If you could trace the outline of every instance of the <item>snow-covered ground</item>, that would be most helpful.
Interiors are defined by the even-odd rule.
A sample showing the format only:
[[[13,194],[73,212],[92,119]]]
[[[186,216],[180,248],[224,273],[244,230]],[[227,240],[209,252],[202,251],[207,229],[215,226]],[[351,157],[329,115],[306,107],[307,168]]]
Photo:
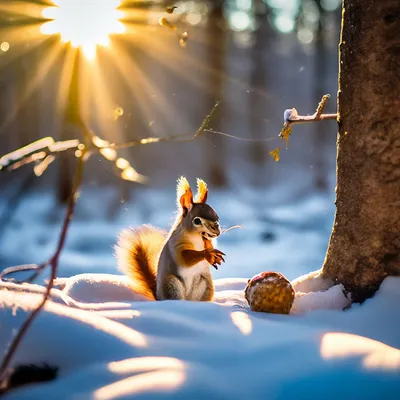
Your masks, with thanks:
[[[228,279],[216,281],[217,292],[214,303],[175,301],[158,302],[142,301],[129,289],[125,278],[112,275],[87,274],[57,281],[64,290],[54,289],[53,297],[32,327],[14,359],[14,363],[46,363],[60,367],[60,375],[55,381],[19,389],[6,395],[5,399],[118,399],[122,398],[221,399],[397,399],[400,392],[400,289],[400,278],[387,278],[374,298],[361,305],[356,305],[347,311],[322,309],[308,312],[298,307],[297,314],[285,316],[250,312],[243,298],[244,279]],[[3,346],[8,342],[14,331],[41,298],[42,287],[33,285],[18,285],[3,283],[0,293],[0,342]],[[324,306],[331,300],[330,307],[343,307],[343,294],[326,292],[318,294],[315,300]]]
[[[117,190],[84,187],[61,259],[58,285],[44,311],[35,322],[12,363],[48,363],[59,367],[59,378],[52,382],[19,389],[6,395],[5,399],[167,398],[262,399],[397,399],[400,390],[400,278],[388,278],[374,298],[343,311],[349,304],[339,285],[326,290],[318,279],[294,282],[297,293],[291,314],[286,316],[251,312],[243,296],[243,289],[249,277],[266,270],[279,271],[292,280],[322,266],[334,214],[333,195],[304,190],[295,191],[292,181],[290,191],[278,186],[258,190],[243,188],[228,191],[210,191],[209,202],[219,212],[223,227],[242,224],[244,228],[228,232],[219,239],[218,247],[227,254],[226,263],[213,273],[216,286],[215,303],[173,302],[148,302],[136,295],[129,289],[127,279],[117,271],[113,249],[119,229],[148,222],[166,229],[173,219],[175,203],[174,189],[143,189],[136,191],[131,201],[121,203]],[[54,251],[64,213],[48,191],[34,191],[19,204],[0,240],[1,267],[44,261]],[[16,329],[41,298],[43,286],[0,283],[0,348],[5,349]],[[8,203],[0,197],[0,210],[4,211]]]

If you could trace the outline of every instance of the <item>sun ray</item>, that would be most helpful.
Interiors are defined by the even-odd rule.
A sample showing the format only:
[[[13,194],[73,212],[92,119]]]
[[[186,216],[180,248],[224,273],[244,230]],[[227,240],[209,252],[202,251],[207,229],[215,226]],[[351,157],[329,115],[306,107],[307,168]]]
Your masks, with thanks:
[[[58,88],[57,87],[56,108],[57,112],[64,112],[67,102],[68,95],[68,91],[70,87],[73,71],[74,62],[77,55],[77,50],[69,46],[65,48],[65,50],[63,58]]]
[[[0,68],[4,68],[11,65],[22,57],[35,52],[43,46],[53,41],[51,38],[45,37],[40,33],[40,24],[36,23],[37,24],[29,24],[22,26],[5,25],[0,27],[0,43],[7,42],[8,46],[7,57],[0,57]],[[26,46],[26,40],[27,36],[30,39],[31,43],[29,47]]]
[[[167,107],[166,114],[171,113],[172,110],[167,103],[161,91],[150,80],[149,76],[145,73],[144,68],[141,68],[129,55],[124,49],[124,46],[117,44],[116,43],[115,48],[118,53],[121,61],[115,65],[119,72],[122,78],[131,75],[137,78],[134,80],[129,79],[125,82],[129,85],[131,95],[135,98],[140,109],[142,115],[144,115],[144,120],[152,120],[151,107],[151,103],[156,103],[157,107],[161,110],[165,107]]]
[[[203,74],[214,74],[218,73],[211,68],[207,67],[201,61],[195,61],[187,51],[184,51],[179,47],[174,48],[170,46],[166,46],[165,38],[154,37],[151,47],[143,45],[142,48],[157,64],[162,65],[175,75],[179,75],[179,78],[185,81],[195,88],[200,89],[206,93],[213,94],[213,89],[208,85],[204,85],[204,81],[202,79],[198,79],[198,73],[193,73],[193,71],[198,71]]]
[[[95,63],[91,68],[86,84],[93,89],[85,92],[84,110],[83,111],[87,118],[93,121],[96,125],[101,127],[104,138],[116,141],[122,140],[126,136],[121,133],[121,125],[116,122],[114,112],[117,104],[112,97],[118,98],[117,94],[120,93],[121,86],[128,84],[129,90],[129,94],[135,96],[142,84],[140,74],[142,70],[133,68],[129,69],[129,74],[135,76],[135,80],[126,79],[126,69],[124,70],[125,74],[121,72],[121,65],[125,63],[124,49],[115,48],[114,43],[112,48],[103,49],[99,54],[104,63]],[[112,63],[113,73],[113,81],[117,83],[111,89],[107,84],[110,80],[106,78],[107,64],[114,60],[117,53],[118,55],[118,63]],[[142,106],[145,101],[145,94],[141,92],[139,106],[142,113],[143,111]]]
[[[56,43],[52,43],[51,47],[47,53],[44,59],[41,61],[40,66],[36,74],[30,79],[17,103],[10,112],[8,112],[7,116],[4,120],[0,125],[0,134],[2,134],[14,119],[21,108],[28,100],[33,92],[35,91],[46,76],[49,71],[55,63],[61,52],[59,47]]]
[[[20,1],[7,1],[0,4],[0,12],[7,14],[13,17],[12,21],[15,23],[16,22],[21,19],[42,19],[43,4],[38,3],[26,2],[22,5]]]
[[[166,46],[167,35],[157,36],[152,37],[152,42],[151,46],[147,46],[148,39],[143,33],[138,32],[137,36],[142,38],[138,42],[146,53],[158,63],[162,63],[173,73],[179,73],[179,77],[183,79],[195,88],[200,89],[204,92],[209,94],[213,94],[213,87],[204,84],[204,81],[200,80],[196,73],[191,73],[191,71],[198,71],[206,76],[221,79],[234,85],[238,91],[249,89],[248,82],[233,76],[226,71],[218,70],[208,61],[201,57],[194,57],[190,51],[187,51],[177,46],[173,48],[170,46]],[[195,46],[199,48],[211,48],[215,51],[222,51],[213,42],[211,38],[204,37],[204,34],[191,34],[189,38],[191,47]],[[265,98],[272,98],[269,93],[259,88],[251,87],[251,91],[256,94]]]
[[[119,127],[112,118],[113,112],[115,108],[115,103],[113,100],[112,91],[108,85],[109,85],[110,80],[106,78],[102,70],[104,67],[104,61],[106,61],[102,52],[102,57],[103,63],[96,63],[84,66],[82,73],[85,78],[84,82],[82,84],[82,114],[84,119],[88,122],[90,126],[94,126],[99,134],[104,136],[106,139],[118,135]],[[115,57],[115,53],[113,51],[113,57]]]
[[[126,81],[130,88],[132,94],[136,99],[142,115],[149,120],[153,119],[153,116],[150,111],[152,108],[160,112],[166,121],[171,120],[171,116],[175,115],[176,111],[172,106],[170,101],[168,101],[165,95],[159,87],[153,83],[144,68],[140,68],[124,50],[115,43],[115,49],[119,55],[119,63],[115,65],[119,70],[122,76],[132,75],[136,77],[134,81],[130,79]],[[140,133],[140,137],[147,133]],[[162,134],[162,132],[157,132],[157,134]]]
[[[40,31],[41,24],[38,22],[32,23],[21,26],[5,25],[1,27],[1,41],[6,40],[13,46],[26,43],[26,38],[29,38],[31,40],[36,40],[40,39],[45,40],[48,38],[44,38]]]

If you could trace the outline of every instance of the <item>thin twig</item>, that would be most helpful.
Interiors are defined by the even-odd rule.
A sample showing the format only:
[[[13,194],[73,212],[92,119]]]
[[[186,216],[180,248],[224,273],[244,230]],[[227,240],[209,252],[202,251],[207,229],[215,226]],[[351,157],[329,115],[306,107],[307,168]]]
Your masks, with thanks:
[[[72,217],[77,197],[77,193],[82,181],[85,158],[84,160],[85,153],[78,160],[72,191],[69,199],[61,232],[56,250],[50,262],[51,268],[50,278],[46,287],[46,291],[40,304],[35,308],[24,322],[9,347],[4,357],[0,367],[0,388],[5,380],[7,369],[11,360],[28,329],[42,309],[49,298],[55,279],[60,255],[66,240],[67,233]]]
[[[46,266],[50,264],[48,263],[43,263],[36,268],[35,267],[35,272],[29,277],[24,281],[27,283],[31,283],[37,279],[43,271]]]
[[[275,140],[279,138],[278,136],[262,139],[256,139],[241,137],[230,134],[224,132],[218,131],[211,129],[205,129],[204,132],[215,134],[223,136],[237,140],[241,141],[250,142],[268,142],[272,140]]]
[[[204,133],[208,127],[211,120],[214,114],[220,103],[220,101],[217,101],[208,115],[204,119],[199,127],[194,134],[186,135],[176,135],[160,137],[151,137],[119,144],[113,143],[108,146],[104,146],[117,150],[118,149],[133,147],[139,145],[166,142],[189,142],[194,140]]]
[[[41,269],[50,264],[51,260],[50,258],[50,260],[43,263],[39,265],[33,264],[20,265],[6,268],[0,273],[0,280],[4,280],[6,276],[11,274],[23,271],[34,270],[36,271]]]

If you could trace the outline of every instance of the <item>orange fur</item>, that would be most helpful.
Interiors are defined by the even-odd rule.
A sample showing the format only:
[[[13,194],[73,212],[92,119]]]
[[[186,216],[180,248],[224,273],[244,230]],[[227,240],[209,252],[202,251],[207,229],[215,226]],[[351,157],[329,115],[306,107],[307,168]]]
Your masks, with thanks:
[[[183,267],[190,267],[205,259],[205,254],[203,250],[199,251],[195,250],[192,242],[184,236],[178,240],[180,242],[175,243],[174,248],[176,252],[176,260],[179,265]]]
[[[211,240],[207,239],[203,237],[203,241],[205,249],[210,249],[210,250],[214,248]]]
[[[118,262],[118,268],[125,273],[131,278],[131,287],[135,292],[155,300],[156,296],[156,282],[158,259],[164,244],[168,233],[151,226],[145,225],[136,229],[127,229],[122,231],[119,237],[115,250]]]
[[[197,193],[195,198],[195,202],[198,203],[206,203],[208,194],[208,188],[206,182],[201,179],[197,178]]]
[[[203,250],[198,251],[196,250],[192,250],[184,249],[186,250],[181,250],[181,251],[178,257],[177,257],[180,262],[180,265],[186,267],[190,267],[204,260],[205,260],[205,251]]]
[[[193,202],[193,195],[188,181],[185,177],[181,176],[178,180],[177,189],[177,201],[178,207],[182,208],[183,210],[188,209],[192,206]]]
[[[190,185],[187,179],[183,176],[182,176],[178,179],[177,184],[177,196],[178,206],[181,196],[185,194],[187,190],[190,190]]]

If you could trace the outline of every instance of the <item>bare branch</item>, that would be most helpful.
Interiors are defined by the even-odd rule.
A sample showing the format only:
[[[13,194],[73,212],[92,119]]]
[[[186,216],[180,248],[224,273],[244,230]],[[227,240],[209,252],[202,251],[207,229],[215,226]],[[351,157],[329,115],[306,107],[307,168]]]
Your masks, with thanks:
[[[292,132],[292,125],[295,124],[305,123],[316,122],[327,120],[337,120],[337,114],[322,114],[326,104],[330,96],[329,94],[325,94],[322,98],[314,114],[305,116],[303,115],[299,115],[295,108],[285,110],[284,115],[284,123],[279,135],[280,139],[284,139],[286,148],[287,150],[289,143],[289,138]],[[281,145],[269,152],[269,154],[277,163],[280,159],[280,155]]]
[[[327,120],[336,120],[337,118],[337,113],[333,114],[320,114],[322,115],[318,116],[315,114],[308,116],[298,115],[297,117],[289,119],[288,122],[291,124],[299,124],[304,123],[317,122]]]
[[[322,114],[330,95],[326,93],[322,98],[317,108],[315,114],[306,116],[299,115],[295,108],[285,110],[284,115],[284,126],[287,124],[306,123],[313,122],[317,122],[325,120],[337,120],[337,114]]]
[[[59,259],[59,257],[64,246],[68,229],[72,218],[77,197],[78,190],[81,184],[84,170],[85,152],[78,160],[72,191],[68,202],[64,220],[58,243],[56,250],[49,263],[45,263],[38,267],[44,268],[46,265],[50,264],[51,268],[50,278],[47,285],[45,294],[41,302],[24,322],[9,347],[4,357],[0,367],[0,382],[5,382],[6,374],[9,364],[18,347],[33,321],[34,321],[49,298],[56,276]]]
[[[325,94],[322,98],[314,114],[310,116],[310,115],[307,116],[299,115],[295,108],[285,110],[284,115],[284,124],[279,136],[287,141],[288,141],[288,137],[291,133],[292,129],[291,125],[294,124],[316,122],[327,120],[337,120],[337,113],[333,114],[322,114],[323,111],[330,96],[329,94]]]

